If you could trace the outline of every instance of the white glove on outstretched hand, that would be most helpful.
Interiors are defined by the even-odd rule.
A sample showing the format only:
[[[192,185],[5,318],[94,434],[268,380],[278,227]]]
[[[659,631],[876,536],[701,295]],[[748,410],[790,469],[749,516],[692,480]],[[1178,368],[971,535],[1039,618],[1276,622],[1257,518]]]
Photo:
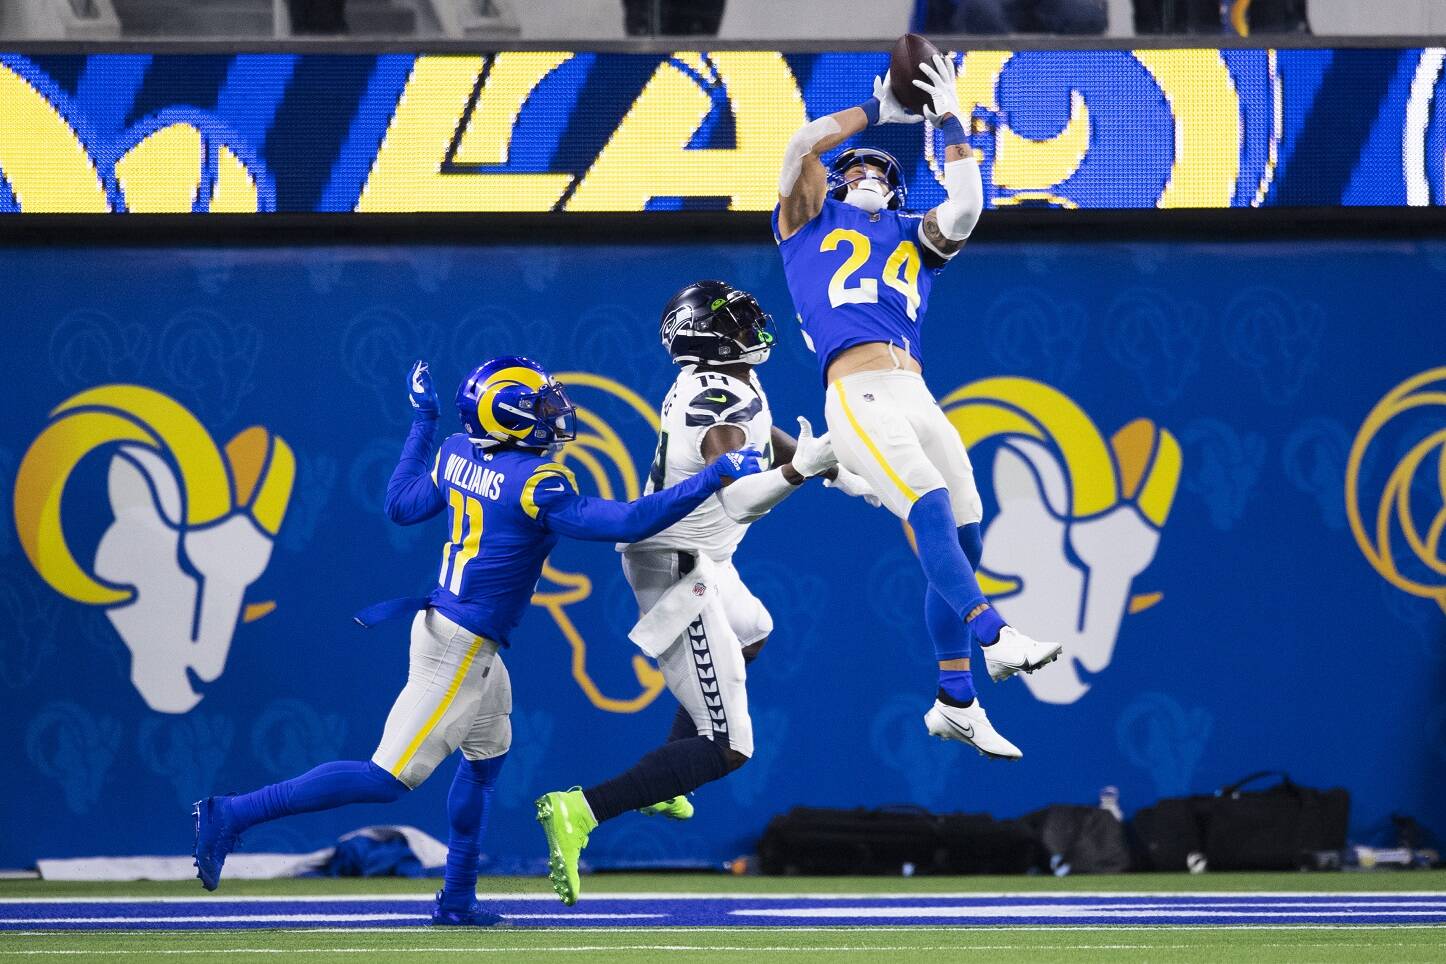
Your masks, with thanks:
[[[909,111],[898,101],[892,90],[890,82],[890,74],[886,72],[882,77],[876,77],[873,86],[873,95],[880,103],[879,124],[894,123],[915,124],[923,121],[923,116]]]
[[[846,495],[861,498],[872,507],[877,508],[881,506],[881,500],[864,478],[839,465],[835,478],[823,481],[826,487],[836,488]]]
[[[931,104],[924,107],[924,116],[935,126],[945,114],[951,114],[964,123],[957,91],[957,75],[951,54],[941,53],[928,62],[919,64],[919,69],[930,81],[912,80],[912,84],[930,95]]]
[[[837,466],[837,459],[832,448],[828,433],[815,437],[810,422],[804,417],[798,417],[799,431],[795,450],[791,462],[794,470],[804,477],[810,477],[821,474]]]

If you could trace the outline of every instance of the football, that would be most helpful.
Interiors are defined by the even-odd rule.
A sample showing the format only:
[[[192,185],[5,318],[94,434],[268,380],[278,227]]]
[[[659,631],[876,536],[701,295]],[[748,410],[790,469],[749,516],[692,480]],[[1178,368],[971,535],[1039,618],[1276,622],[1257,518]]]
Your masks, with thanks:
[[[898,39],[893,48],[890,66],[890,86],[895,97],[906,109],[920,114],[929,96],[911,82],[916,79],[928,80],[918,69],[919,63],[928,62],[940,52],[927,38],[909,32]]]

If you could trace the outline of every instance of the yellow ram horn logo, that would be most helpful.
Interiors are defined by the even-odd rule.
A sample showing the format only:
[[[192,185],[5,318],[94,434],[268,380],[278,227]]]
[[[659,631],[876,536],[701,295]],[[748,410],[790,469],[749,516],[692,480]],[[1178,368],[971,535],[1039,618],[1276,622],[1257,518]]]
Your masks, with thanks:
[[[531,602],[548,611],[571,648],[571,671],[574,679],[595,708],[617,713],[635,713],[647,707],[665,687],[664,677],[642,654],[634,652],[630,661],[640,689],[634,696],[618,698],[604,694],[588,670],[588,644],[567,612],[567,607],[592,596],[592,580],[585,574],[559,570],[549,560],[544,563],[543,578],[555,588],[538,589]],[[600,497],[632,500],[642,494],[641,473],[618,432],[594,411],[579,404],[577,411],[579,430],[577,438],[565,446],[559,460],[579,474],[592,479],[594,489]],[[611,378],[584,372],[561,372],[555,377],[570,389],[585,388],[600,390],[625,403],[645,420],[654,433],[661,428],[657,414],[637,393]]]
[[[1099,673],[1109,666],[1123,617],[1156,605],[1163,593],[1133,593],[1134,578],[1153,560],[1183,469],[1180,447],[1172,433],[1143,418],[1124,425],[1107,440],[1077,403],[1051,386],[1025,378],[1001,377],[973,382],[944,397],[941,404],[969,450],[990,440],[1000,442],[991,469],[998,514],[989,522],[979,582],[1006,618],[1045,638],[1064,641],[1066,658],[1024,679],[1034,697],[1050,703],[1074,703],[1089,689],[1086,673]]]
[[[132,681],[152,710],[183,714],[201,701],[187,676],[190,670],[204,683],[220,677],[238,619],[250,622],[275,608],[270,601],[243,606],[246,588],[264,572],[291,497],[296,461],[287,443],[258,425],[245,429],[220,449],[193,414],[165,394],[141,386],[116,384],[86,390],[66,399],[51,412],[51,421],[26,452],[18,469],[13,504],[16,528],[27,559],[48,586],[75,602],[102,607],[132,654]],[[102,536],[90,569],[78,562],[66,537],[62,500],[74,470],[87,455],[104,448],[110,451],[107,492],[113,520]]]
[[[1419,373],[1396,386],[1368,413],[1353,442],[1346,468],[1345,497],[1348,522],[1357,544],[1373,568],[1390,584],[1413,595],[1431,599],[1446,612],[1446,557],[1441,546],[1446,528],[1446,366]],[[1364,499],[1372,462],[1391,459],[1375,505]],[[1421,526],[1422,508],[1429,521]],[[1398,456],[1405,443],[1411,446]]]

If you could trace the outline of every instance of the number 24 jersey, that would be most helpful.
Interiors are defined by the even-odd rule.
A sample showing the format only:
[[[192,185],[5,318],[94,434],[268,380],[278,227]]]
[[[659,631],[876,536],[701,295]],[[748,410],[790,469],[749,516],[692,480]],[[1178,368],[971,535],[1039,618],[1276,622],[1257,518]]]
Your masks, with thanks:
[[[778,241],[786,280],[810,348],[816,353],[822,375],[835,355],[847,347],[870,342],[889,342],[921,360],[920,323],[927,308],[933,279],[945,262],[918,240],[922,215],[886,209],[872,215],[851,205],[826,197],[821,212],[790,237]],[[773,215],[775,239],[779,239],[777,208]]]

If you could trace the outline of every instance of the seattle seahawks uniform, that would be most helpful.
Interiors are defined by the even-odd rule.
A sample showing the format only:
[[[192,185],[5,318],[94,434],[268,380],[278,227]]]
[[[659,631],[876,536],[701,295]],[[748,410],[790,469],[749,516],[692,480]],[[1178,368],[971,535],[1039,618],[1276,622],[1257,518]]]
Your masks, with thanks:
[[[701,555],[710,559],[711,577],[718,585],[718,606],[705,608],[681,642],[658,658],[659,666],[681,704],[698,725],[700,735],[710,735],[748,757],[754,746],[746,696],[742,648],[767,637],[773,628],[770,613],[742,581],[730,558],[746,533],[749,524],[732,521],[717,498],[711,498],[670,528],[640,542],[623,547],[623,569],[643,614],[651,610],[665,591],[694,570]],[[694,477],[708,466],[702,452],[704,436],[716,425],[735,425],[744,432],[747,446],[765,453],[765,464],[770,464],[772,415],[757,375],[750,370],[748,381],[700,366],[685,365],[665,399],[660,413],[661,431],[646,490],[652,492]],[[717,693],[713,692],[711,676],[716,676]]]
[[[694,476],[708,464],[702,453],[703,438],[716,425],[735,425],[745,433],[746,445],[770,456],[772,419],[767,400],[756,374],[750,371],[748,380],[689,364],[682,369],[661,406],[658,444],[645,491],[653,492]],[[640,548],[676,548],[706,552],[712,559],[727,560],[748,530],[746,525],[731,520],[717,499],[711,499],[672,527],[636,545]]]

